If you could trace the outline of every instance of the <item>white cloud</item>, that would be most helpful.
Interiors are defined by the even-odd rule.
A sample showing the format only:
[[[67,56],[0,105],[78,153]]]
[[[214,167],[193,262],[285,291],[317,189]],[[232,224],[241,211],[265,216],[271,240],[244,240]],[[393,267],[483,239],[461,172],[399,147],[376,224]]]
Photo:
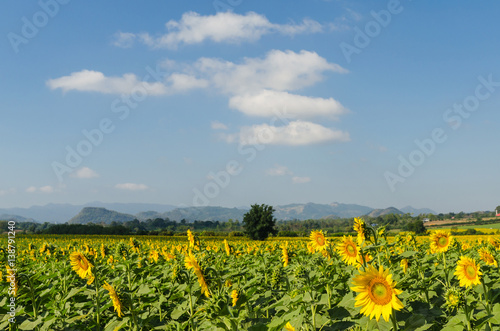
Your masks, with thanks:
[[[236,95],[244,95],[250,93],[262,93],[263,89],[282,91],[295,90],[312,85],[323,79],[323,73],[327,71],[342,73],[347,72],[343,67],[328,61],[316,53],[303,50],[298,53],[291,51],[272,50],[263,58],[247,58],[240,64],[213,58],[200,58],[193,65],[175,66],[170,59],[168,63],[169,69],[176,69],[183,72],[164,72],[160,78],[164,80],[151,83],[139,80],[136,75],[129,73],[125,74],[121,77],[109,77],[98,71],[86,70],[71,73],[70,75],[48,80],[46,84],[50,89],[61,89],[65,92],[72,90],[91,92],[122,94],[140,90],[152,95],[170,94],[196,88],[203,88],[214,87],[225,93]]]
[[[91,169],[87,167],[85,167],[78,169],[76,172],[72,173],[72,177],[80,178],[82,179],[95,178],[100,176],[96,173],[96,172]]]
[[[193,12],[187,12],[182,15],[181,21],[171,20],[164,24],[169,32],[159,37],[154,37],[147,33],[140,33],[136,34],[119,32],[116,36],[113,44],[120,47],[130,47],[136,39],[153,48],[163,48],[176,49],[179,45],[186,44],[197,44],[209,40],[218,43],[238,43],[244,41],[256,41],[266,34],[277,33],[292,35],[307,33],[317,33],[323,31],[323,26],[319,23],[310,19],[304,19],[301,24],[275,24],[270,22],[265,16],[252,12],[242,15],[231,12],[220,12],[214,15],[203,16]]]
[[[293,174],[286,166],[276,165],[272,168],[266,170],[266,174],[272,176],[278,176],[291,175]]]
[[[332,98],[328,99],[291,94],[287,92],[283,92],[268,90],[263,90],[255,94],[238,95],[229,99],[229,106],[251,116],[269,117],[275,115],[284,114],[288,117],[297,118],[306,118],[318,116],[328,116],[336,119],[340,115],[348,112],[340,103]]]
[[[218,121],[212,121],[211,124],[211,128],[214,130],[226,130],[229,128],[226,125]]]
[[[209,81],[203,79],[199,79],[190,75],[179,73],[173,73],[166,79],[170,83],[170,87],[173,91],[178,92],[186,91],[191,89],[200,88],[205,88],[209,86]]]
[[[69,76],[65,76],[47,81],[47,84],[52,90],[60,88],[65,92],[72,90],[91,92],[98,92],[106,94],[128,94],[134,92],[134,91],[146,93],[150,95],[159,95],[168,93],[168,88],[163,84],[159,82],[150,83],[148,82],[138,80],[134,74],[125,74],[121,77],[106,77],[103,73],[89,70],[83,70],[79,72],[74,72]]]
[[[40,186],[39,191],[40,191],[44,193],[53,193],[55,191],[53,187],[49,185],[41,187]]]
[[[149,187],[143,184],[127,183],[121,183],[123,184],[119,184],[115,185],[115,188],[123,190],[138,191],[145,190],[149,189],[147,188]]]
[[[37,191],[37,188],[35,186],[31,186],[27,188],[26,191],[28,193],[33,193]]]
[[[132,47],[137,37],[136,35],[132,33],[127,33],[119,32],[115,34],[115,40],[111,43],[115,46],[124,48],[128,48]]]
[[[49,185],[47,185],[38,188],[34,186],[31,186],[26,189],[26,192],[29,193],[41,192],[44,193],[51,193],[55,192],[55,188]]]
[[[267,124],[256,125],[249,127],[243,127],[238,134],[229,134],[222,137],[228,142],[237,141],[242,145],[255,145],[259,144],[282,145],[290,145],[294,146],[314,144],[326,142],[345,142],[350,140],[349,134],[345,132],[331,129],[315,123],[297,120],[299,121],[293,121],[284,126],[279,127]]]
[[[296,184],[307,183],[311,181],[311,178],[309,177],[301,177],[296,176],[292,177],[292,180],[294,184]]]
[[[336,64],[330,63],[325,59],[316,53],[303,50],[298,53],[289,50],[285,51],[276,50],[272,50],[263,58],[245,58],[242,64],[237,64],[227,61],[211,58],[201,58],[193,66],[202,76],[207,77],[211,80],[214,86],[227,93],[239,95],[258,92],[264,89],[269,89],[278,91],[295,90],[315,84],[323,79],[323,72],[327,71],[331,71],[339,73],[344,73],[348,71]]]
[[[304,145],[330,141],[349,141],[348,133],[327,128],[314,123],[301,120],[320,116],[334,119],[347,112],[340,102],[332,98],[311,97],[289,93],[315,84],[323,79],[323,74],[328,71],[343,73],[348,71],[338,65],[330,62],[316,53],[303,50],[299,52],[272,50],[262,58],[245,58],[240,64],[213,58],[201,58],[191,65],[177,65],[169,59],[166,64],[167,71],[154,78],[162,80],[154,83],[140,81],[134,74],[125,74],[121,77],[108,77],[100,72],[85,70],[47,81],[47,85],[52,89],[61,89],[65,92],[71,90],[121,94],[130,93],[135,90],[154,95],[172,94],[198,88],[213,88],[229,96],[229,106],[247,115],[274,118],[296,120],[282,127],[276,127],[272,123],[243,127],[239,134],[219,134],[219,137],[227,142],[239,141],[242,145],[253,144],[261,134],[273,134],[271,139],[263,143],[281,145]],[[221,130],[227,128],[221,123],[212,125],[213,129]]]

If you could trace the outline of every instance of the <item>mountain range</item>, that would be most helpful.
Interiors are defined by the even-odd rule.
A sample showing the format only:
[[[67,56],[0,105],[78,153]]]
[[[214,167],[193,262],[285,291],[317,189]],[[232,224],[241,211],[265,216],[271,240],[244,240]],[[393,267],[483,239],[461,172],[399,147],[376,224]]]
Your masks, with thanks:
[[[61,204],[50,204],[43,206],[34,206],[27,208],[12,208],[0,209],[0,219],[15,220],[20,222],[29,221],[57,223],[65,223],[84,224],[89,222],[110,224],[112,222],[124,222],[136,219],[142,220],[158,218],[167,218],[178,221],[184,219],[189,222],[194,220],[213,221],[242,220],[244,214],[250,209],[245,207],[229,208],[211,206],[205,207],[178,207],[166,204],[128,203],[112,203],[92,202],[83,205]],[[406,213],[412,213],[413,215],[435,213],[429,209],[416,209],[410,206],[399,209],[392,207],[384,209],[374,209],[370,207],[354,204],[335,203],[327,204],[308,203],[302,204],[298,203],[278,206],[274,206],[274,215],[278,220],[336,218],[347,218],[367,215],[375,217],[391,213],[401,214]]]

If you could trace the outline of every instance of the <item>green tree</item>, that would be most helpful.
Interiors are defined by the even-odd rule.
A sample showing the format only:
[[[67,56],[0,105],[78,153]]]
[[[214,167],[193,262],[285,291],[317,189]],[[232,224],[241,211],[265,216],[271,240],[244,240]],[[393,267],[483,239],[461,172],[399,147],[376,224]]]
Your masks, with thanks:
[[[271,234],[277,234],[277,229],[275,228],[276,220],[273,215],[274,210],[272,206],[270,206],[263,204],[259,206],[257,203],[251,206],[250,211],[245,214],[243,220],[243,225],[246,233],[251,239],[256,240],[264,240]]]
[[[423,223],[424,222],[420,220],[416,220],[407,224],[407,230],[410,231],[414,232],[417,234],[421,234],[426,233],[427,230],[426,229]]]

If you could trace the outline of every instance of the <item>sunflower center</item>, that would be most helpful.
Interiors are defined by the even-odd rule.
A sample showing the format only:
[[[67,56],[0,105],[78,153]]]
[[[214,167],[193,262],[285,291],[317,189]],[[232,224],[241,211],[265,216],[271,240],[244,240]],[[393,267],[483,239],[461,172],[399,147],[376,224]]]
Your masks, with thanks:
[[[317,239],[317,243],[319,246],[323,246],[324,244],[324,239],[320,236],[318,236]]]
[[[378,305],[385,305],[390,303],[392,298],[392,290],[385,280],[377,279],[373,279],[369,285],[369,295],[373,302]]]
[[[448,238],[446,237],[440,237],[437,242],[438,246],[443,247],[447,246],[448,242]]]
[[[356,257],[357,255],[357,251],[355,247],[351,244],[348,244],[346,247],[347,256],[348,254],[351,257]]]
[[[472,279],[476,278],[476,272],[475,268],[471,265],[467,265],[465,269],[465,273],[468,279]]]

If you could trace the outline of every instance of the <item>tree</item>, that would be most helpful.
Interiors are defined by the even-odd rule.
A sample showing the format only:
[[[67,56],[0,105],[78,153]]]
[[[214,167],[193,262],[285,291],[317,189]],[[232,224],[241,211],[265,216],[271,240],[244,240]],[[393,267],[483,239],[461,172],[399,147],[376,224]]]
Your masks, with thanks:
[[[256,240],[264,240],[271,234],[277,234],[277,229],[275,229],[276,220],[273,216],[273,212],[275,211],[272,206],[270,206],[263,204],[259,206],[257,203],[251,206],[250,211],[245,214],[243,220],[243,225],[246,233],[251,239]]]
[[[416,220],[407,224],[407,230],[410,231],[414,232],[417,234],[421,234],[426,233],[427,230],[426,229],[423,223],[424,222],[420,220]]]

